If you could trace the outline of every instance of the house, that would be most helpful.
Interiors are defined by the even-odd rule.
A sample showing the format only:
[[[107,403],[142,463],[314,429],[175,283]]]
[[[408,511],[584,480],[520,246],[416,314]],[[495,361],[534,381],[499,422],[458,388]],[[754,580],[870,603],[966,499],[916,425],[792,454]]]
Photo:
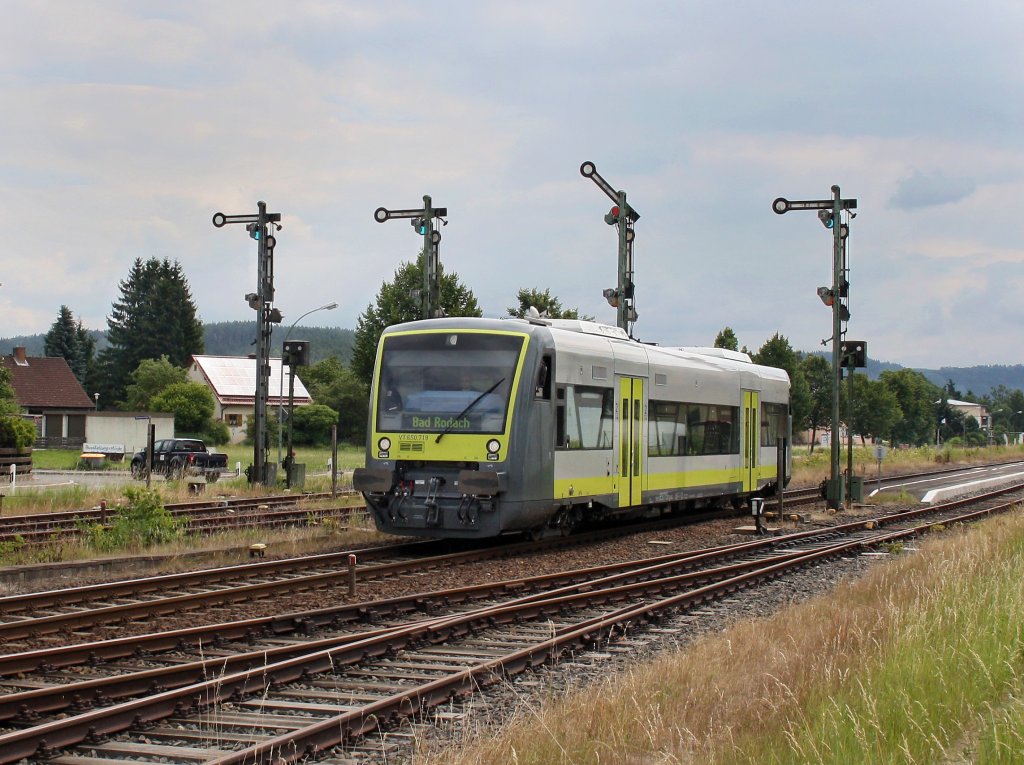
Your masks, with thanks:
[[[224,422],[230,430],[232,443],[241,442],[245,437],[247,424],[255,412],[256,359],[251,357],[192,355],[186,374],[190,380],[203,384],[211,389],[215,400],[215,418]],[[281,358],[271,358],[268,397],[268,416],[273,409],[288,406],[288,387],[289,367],[282,364]],[[294,406],[312,404],[311,396],[299,378],[294,379]]]
[[[80,448],[86,440],[87,416],[95,410],[95,403],[76,378],[63,357],[27,357],[24,346],[14,347],[12,355],[2,357],[2,363],[9,373],[16,401],[24,414],[35,420],[38,435],[36,447],[65,448]]]
[[[963,413],[965,417],[973,417],[977,422],[980,428],[986,430],[990,428],[990,425],[987,408],[983,405],[977,403],[948,399],[946,403],[953,409],[957,410]],[[940,399],[936,404],[942,404]]]

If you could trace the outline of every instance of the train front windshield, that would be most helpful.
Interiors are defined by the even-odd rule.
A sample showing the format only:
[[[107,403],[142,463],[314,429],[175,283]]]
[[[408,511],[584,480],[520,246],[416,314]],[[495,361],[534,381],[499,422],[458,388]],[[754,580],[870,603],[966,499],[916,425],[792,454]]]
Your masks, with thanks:
[[[497,434],[504,431],[515,374],[525,341],[525,336],[474,332],[447,331],[392,335],[385,338],[379,370],[376,426],[378,432],[470,433]]]

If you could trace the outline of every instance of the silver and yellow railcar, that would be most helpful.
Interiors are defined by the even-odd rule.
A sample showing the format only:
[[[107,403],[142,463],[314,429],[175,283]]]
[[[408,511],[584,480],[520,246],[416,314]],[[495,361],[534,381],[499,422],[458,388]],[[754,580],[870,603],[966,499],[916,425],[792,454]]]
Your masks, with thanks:
[[[584,520],[620,514],[661,514],[724,501],[736,503],[770,492],[789,475],[789,450],[778,456],[790,438],[789,379],[783,370],[753,364],[746,355],[717,349],[670,348],[638,343],[619,328],[584,321],[453,318],[413,322],[387,328],[379,343],[372,387],[366,467],[355,470],[354,487],[363,493],[380,531],[424,537],[478,538],[516,531],[538,534],[567,530]]]

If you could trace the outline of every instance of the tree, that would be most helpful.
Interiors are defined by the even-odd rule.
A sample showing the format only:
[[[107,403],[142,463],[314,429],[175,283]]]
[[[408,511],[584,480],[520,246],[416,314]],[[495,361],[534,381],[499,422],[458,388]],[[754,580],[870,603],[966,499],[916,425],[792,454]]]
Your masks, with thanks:
[[[344,367],[336,358],[330,358],[311,366],[299,369],[299,375],[316,403],[327,405],[337,413],[338,435],[339,440],[360,444],[365,443],[369,402],[368,385],[349,368]]]
[[[293,417],[293,443],[312,445],[329,442],[331,427],[338,422],[338,412],[327,406],[315,403],[296,408]]]
[[[189,381],[170,384],[150,400],[151,411],[160,412],[169,412],[174,414],[176,432],[196,434],[203,432],[215,412],[215,405],[212,393],[208,387],[196,382]]]
[[[149,411],[152,399],[171,384],[187,382],[187,375],[185,369],[173,365],[165,354],[158,359],[144,359],[131,374],[129,383],[126,390],[126,408],[130,411]]]
[[[16,400],[16,396],[11,381],[10,373],[4,366],[0,365],[0,416],[17,414],[21,411]]]
[[[900,418],[901,414],[895,393],[880,381],[872,381],[864,374],[854,374],[852,379],[853,383],[853,413],[848,425],[853,433],[860,435],[863,443],[867,437],[886,437]],[[844,401],[844,413],[847,405]]]
[[[20,411],[10,379],[10,372],[0,364],[0,447],[21,449],[31,446],[36,437],[36,431],[31,422],[18,416]]]
[[[79,383],[86,386],[94,360],[95,342],[80,321],[76,322],[70,309],[65,305],[61,305],[58,316],[44,338],[44,354],[49,357],[61,357],[65,359]]]
[[[101,400],[122,404],[131,374],[143,359],[157,359],[165,354],[174,366],[185,367],[191,355],[204,352],[203,329],[185,277],[180,264],[154,258],[144,262],[139,257],[134,263],[126,279],[120,282],[121,299],[114,303],[109,317],[107,338],[110,345],[100,353],[100,359],[105,379]]]
[[[933,441],[938,421],[936,402],[941,396],[941,390],[931,383],[920,373],[914,370],[905,368],[895,371],[883,371],[878,379],[895,395],[901,416],[893,425],[890,438],[893,446],[903,443],[922,445]]]
[[[546,289],[542,292],[537,288],[520,288],[517,294],[517,300],[519,304],[518,308],[508,307],[507,311],[509,316],[520,318],[526,318],[530,307],[535,308],[544,317],[554,319],[579,319],[589,321],[594,321],[596,317],[580,314],[578,308],[568,309],[562,308],[559,298],[551,295],[550,289]]]
[[[810,405],[805,425],[812,431],[810,449],[812,454],[817,438],[818,430],[824,430],[830,426],[832,414],[831,408],[832,396],[832,367],[830,362],[820,355],[814,354],[809,354],[801,361],[801,371],[808,384]]]
[[[780,368],[786,371],[790,379],[790,402],[794,433],[805,428],[812,405],[809,385],[803,374],[800,364],[801,360],[799,353],[793,350],[787,338],[777,333],[773,337],[766,341],[752,357],[753,361],[758,364]]]
[[[714,348],[721,348],[734,351],[738,351],[738,339],[731,327],[726,327],[719,332],[714,341]]]
[[[376,356],[377,345],[381,335],[388,326],[419,319],[421,307],[418,299],[414,298],[413,291],[422,289],[423,269],[422,255],[416,263],[403,263],[396,272],[393,281],[383,283],[377,294],[376,303],[369,305],[364,313],[358,319],[353,349],[351,367],[360,378],[367,381],[371,378]],[[475,297],[470,290],[459,282],[456,274],[445,274],[439,263],[440,300],[441,308],[446,316],[482,316]]]

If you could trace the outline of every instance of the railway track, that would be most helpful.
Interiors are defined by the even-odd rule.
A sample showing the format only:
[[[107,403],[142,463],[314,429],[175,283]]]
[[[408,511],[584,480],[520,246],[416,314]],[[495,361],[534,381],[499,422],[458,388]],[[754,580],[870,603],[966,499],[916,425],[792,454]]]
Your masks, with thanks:
[[[281,495],[256,498],[227,498],[165,505],[171,515],[187,521],[187,530],[194,533],[210,534],[222,531],[252,527],[268,528],[304,525],[329,519],[344,522],[354,513],[365,514],[365,506],[344,506],[310,509],[309,502],[331,499],[331,493],[299,495]],[[42,546],[81,537],[88,526],[98,524],[107,528],[117,512],[114,507],[96,507],[86,509],[4,517],[0,518],[0,544],[6,543],[21,546]]]
[[[251,527],[280,527],[305,524],[311,521],[319,522],[328,518],[343,521],[353,513],[366,513],[364,505],[304,511],[301,503],[332,498],[331,492],[296,495],[291,494],[252,498],[222,498],[164,505],[173,516],[188,519],[190,531],[209,534],[232,529]],[[16,516],[0,516],[0,543],[35,546],[45,545],[82,536],[84,526],[94,524],[107,525],[117,510],[109,506]],[[820,491],[813,487],[785,491],[784,503],[794,506],[812,504],[820,499]],[[951,472],[957,468],[888,476],[882,483]],[[338,494],[355,496],[349,489]]]
[[[128,758],[136,761],[229,763],[288,762],[359,741],[359,737],[527,669],[579,652],[602,648],[633,629],[827,559],[917,535],[936,524],[963,523],[1013,507],[1021,500],[1006,495],[1024,489],[1021,485],[979,497],[738,544],[531,578],[296,614],[273,621],[241,623],[139,642],[135,654],[96,654],[83,672],[57,676],[57,653],[44,660],[37,652],[34,667],[4,656],[0,671],[7,694],[0,696],[0,763],[23,759],[71,764]]]

